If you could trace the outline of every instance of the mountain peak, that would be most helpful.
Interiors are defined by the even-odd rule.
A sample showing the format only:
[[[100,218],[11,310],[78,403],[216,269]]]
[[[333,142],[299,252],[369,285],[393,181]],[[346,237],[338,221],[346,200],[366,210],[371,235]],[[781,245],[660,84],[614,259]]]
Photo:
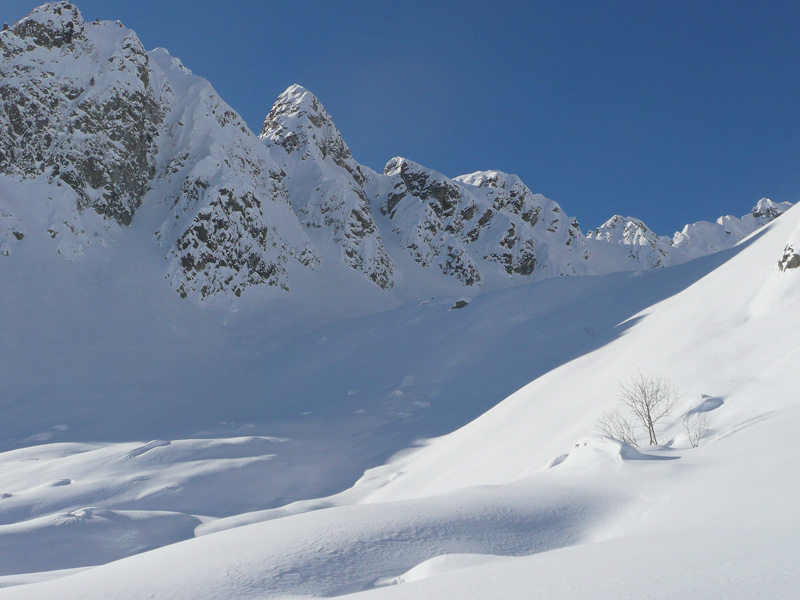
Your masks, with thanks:
[[[410,159],[397,156],[399,157],[394,157],[388,161],[384,168],[384,174],[390,176],[417,171],[433,171]]]
[[[299,151],[302,157],[323,161],[328,160],[349,172],[360,187],[365,181],[364,175],[329,114],[314,94],[298,84],[294,84],[279,96],[266,118],[262,127],[260,137],[271,149],[281,148],[288,156]]]
[[[317,97],[305,87],[295,83],[288,87],[278,98],[278,102],[290,103],[299,106],[308,107],[313,111],[318,111],[321,105]]]
[[[81,13],[77,6],[70,2],[62,0],[63,1],[48,2],[32,10],[23,20],[34,20],[43,23],[62,23],[65,25],[70,22],[74,22],[74,26],[82,25],[84,21]]]
[[[788,209],[791,205],[788,203],[776,203],[767,198],[762,198],[757,203],[750,213],[754,218],[763,220],[765,223],[775,219]]]
[[[16,35],[25,38],[30,37],[34,39],[38,46],[56,47],[71,43],[73,38],[83,32],[85,24],[80,11],[75,5],[68,1],[48,2],[36,8],[14,26],[13,30]]]
[[[260,137],[274,139],[286,132],[286,127],[291,125],[290,129],[296,129],[300,126],[309,129],[317,129],[334,128],[332,120],[322,104],[314,94],[299,84],[293,84],[279,95],[264,122]]]
[[[503,189],[517,185],[520,181],[518,176],[497,170],[488,170],[486,171],[479,171],[469,174],[462,175],[455,178],[458,181],[477,187],[489,187]]]

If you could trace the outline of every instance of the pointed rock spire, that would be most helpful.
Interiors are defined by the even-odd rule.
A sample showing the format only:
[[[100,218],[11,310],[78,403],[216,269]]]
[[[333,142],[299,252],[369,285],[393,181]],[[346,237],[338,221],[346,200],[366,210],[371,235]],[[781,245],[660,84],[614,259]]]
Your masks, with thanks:
[[[14,26],[11,30],[21,38],[32,38],[36,45],[50,48],[59,47],[72,42],[74,38],[83,36],[85,22],[80,11],[75,5],[67,1],[50,2],[36,8]]]
[[[329,158],[337,165],[347,170],[359,186],[363,185],[365,177],[359,165],[353,158],[351,152],[324,106],[311,92],[295,83],[279,96],[263,124],[260,136],[269,146],[282,148],[288,155],[301,150],[303,157],[309,156],[321,161]]]

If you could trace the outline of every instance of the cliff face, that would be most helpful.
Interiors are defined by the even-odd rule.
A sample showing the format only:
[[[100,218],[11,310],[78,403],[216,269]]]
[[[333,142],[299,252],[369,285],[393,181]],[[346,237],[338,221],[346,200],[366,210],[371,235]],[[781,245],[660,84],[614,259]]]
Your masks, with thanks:
[[[118,23],[85,23],[78,9],[68,1],[43,5],[0,35],[0,172],[16,178],[29,179],[44,176],[52,185],[66,184],[78,194],[78,210],[90,209],[121,224],[129,224],[156,172],[156,139],[163,124],[165,112],[152,85],[152,71],[148,56],[136,35]]]

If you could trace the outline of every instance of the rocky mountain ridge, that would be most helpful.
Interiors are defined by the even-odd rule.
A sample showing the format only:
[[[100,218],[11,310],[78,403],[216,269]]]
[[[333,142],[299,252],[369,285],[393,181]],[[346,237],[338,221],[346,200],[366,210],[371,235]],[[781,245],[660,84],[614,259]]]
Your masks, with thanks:
[[[749,213],[741,217],[730,215],[720,217],[714,222],[701,221],[686,225],[671,237],[658,235],[639,219],[616,215],[598,228],[586,234],[593,252],[606,255],[610,260],[623,265],[626,261],[634,268],[660,268],[675,265],[731,247],[764,225],[775,219],[792,206],[789,202],[777,203],[763,197]]]
[[[196,76],[161,48],[146,53],[136,34],[118,22],[85,22],[74,3],[63,1],[46,3],[0,35],[0,177],[9,197],[0,197],[0,256],[25,251],[27,231],[43,227],[58,252],[70,260],[79,259],[90,244],[107,245],[111,237],[142,227],[151,227],[149,238],[164,252],[164,277],[180,296],[199,299],[242,294],[251,289],[291,290],[294,272],[310,272],[335,263],[386,292],[408,288],[421,272],[431,284],[410,293],[425,297],[445,289],[483,290],[556,276],[600,274],[621,270],[664,267],[729,247],[789,207],[763,199],[745,218],[722,217],[715,223],[696,222],[670,238],[654,234],[638,219],[616,216],[584,237],[577,222],[555,202],[532,192],[518,177],[494,170],[449,178],[403,157],[392,158],[380,174],[358,163],[319,100],[309,91],[295,84],[278,97],[257,137],[206,80]]]

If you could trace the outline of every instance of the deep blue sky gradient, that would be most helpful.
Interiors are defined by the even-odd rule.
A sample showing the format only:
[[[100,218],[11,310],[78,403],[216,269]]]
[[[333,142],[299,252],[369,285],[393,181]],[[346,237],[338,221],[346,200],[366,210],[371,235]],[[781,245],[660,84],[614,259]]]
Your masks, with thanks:
[[[405,156],[451,176],[483,169],[498,169],[519,174],[532,190],[558,200],[569,215],[578,217],[585,232],[616,213],[638,216],[661,234],[670,234],[687,222],[746,212],[762,196],[795,202],[800,200],[800,3],[794,2],[569,1],[547,2],[292,1],[78,0],[86,19],[117,19],[137,31],[147,48],[163,46],[211,83],[257,132],[275,97],[292,83],[300,83],[316,94],[330,112],[357,160],[379,171],[391,156]],[[0,20],[15,22],[36,5],[37,1],[2,0]]]

